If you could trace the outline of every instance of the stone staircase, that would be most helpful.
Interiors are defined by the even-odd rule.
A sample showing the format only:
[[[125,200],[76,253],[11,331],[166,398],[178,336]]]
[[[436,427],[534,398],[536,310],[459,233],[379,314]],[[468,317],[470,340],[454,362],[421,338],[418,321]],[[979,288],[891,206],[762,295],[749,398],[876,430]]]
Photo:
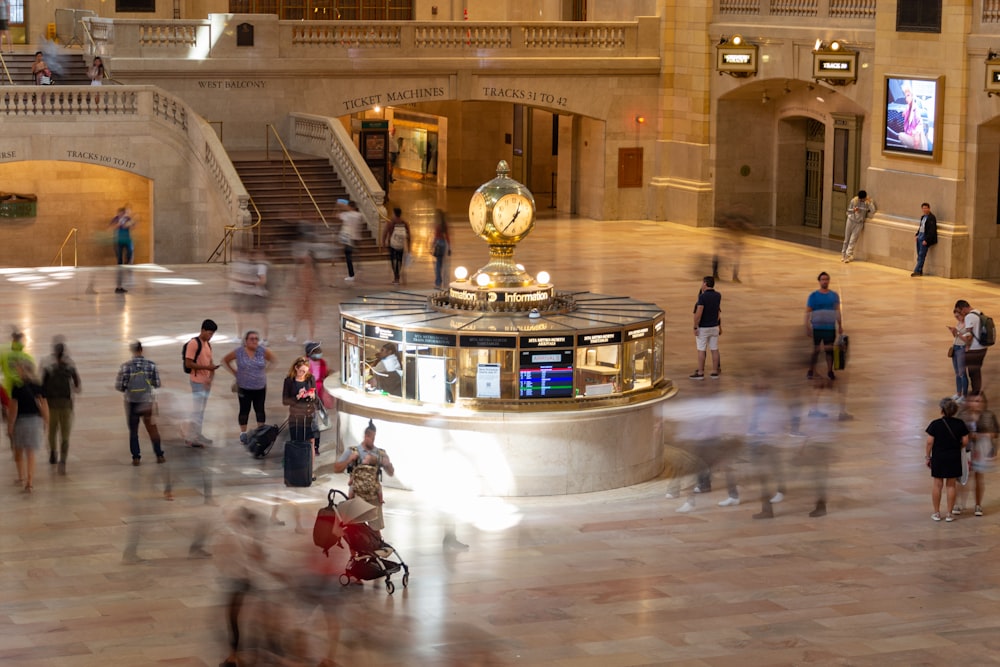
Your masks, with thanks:
[[[87,64],[82,54],[78,51],[64,50],[61,55],[59,65],[62,74],[53,71],[54,85],[90,85],[90,80],[87,75]],[[2,54],[13,85],[31,85],[35,83],[31,72],[35,57],[33,52],[20,52],[12,54]],[[0,78],[3,84],[9,83],[5,74],[0,69]],[[53,63],[47,61],[51,68]]]
[[[336,241],[340,225],[336,209],[338,201],[350,198],[328,160],[321,158],[295,158],[295,165],[312,195],[311,200],[288,161],[277,159],[233,159],[233,165],[261,215],[261,246],[265,248],[271,261],[277,263],[291,262],[293,245],[300,235],[302,227],[309,226],[320,242],[331,244],[338,261],[343,256]],[[387,253],[378,249],[376,240],[366,228],[364,234],[354,253],[354,262],[385,258]],[[325,227],[313,203],[313,198],[330,228]]]

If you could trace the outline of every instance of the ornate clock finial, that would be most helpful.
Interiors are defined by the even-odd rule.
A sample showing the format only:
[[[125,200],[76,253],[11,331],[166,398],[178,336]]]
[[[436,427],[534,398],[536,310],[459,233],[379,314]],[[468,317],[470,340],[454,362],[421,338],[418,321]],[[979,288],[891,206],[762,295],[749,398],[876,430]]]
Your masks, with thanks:
[[[504,160],[500,160],[497,166],[496,172],[498,177],[508,177],[510,172],[509,164]]]

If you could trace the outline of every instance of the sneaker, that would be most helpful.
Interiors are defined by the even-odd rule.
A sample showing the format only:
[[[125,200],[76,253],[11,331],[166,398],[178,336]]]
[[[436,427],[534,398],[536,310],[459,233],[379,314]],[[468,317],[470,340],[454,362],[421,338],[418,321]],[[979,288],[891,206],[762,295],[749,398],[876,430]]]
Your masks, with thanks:
[[[722,507],[734,506],[738,506],[741,502],[739,498],[730,496],[723,500],[718,502],[718,505]]]
[[[50,455],[49,462],[50,464],[55,465],[57,462],[57,456],[55,452],[54,451],[50,451]]]
[[[808,413],[808,417],[815,418],[827,418],[828,414],[816,409],[811,409]]]
[[[753,514],[752,517],[754,519],[769,519],[774,518],[773,509],[767,508],[758,513]]]
[[[957,505],[952,508],[951,513],[951,514],[956,515],[961,515],[963,510],[963,508],[959,505]]]
[[[956,393],[950,398],[954,401],[959,401],[962,396]]]
[[[952,522],[955,520],[953,516],[949,515],[944,518],[945,522]]]
[[[718,379],[720,376],[720,371],[713,371],[709,376],[713,379]]]
[[[937,521],[941,521],[942,518],[939,512],[936,512],[931,515],[932,520]]]
[[[690,375],[689,378],[695,380],[704,380],[704,374],[701,372],[696,371]]]
[[[707,493],[711,492],[711,485],[696,485],[693,490],[694,493]]]
[[[139,466],[140,464],[140,458],[136,457],[132,459],[132,465],[135,466]]]
[[[668,499],[674,499],[678,496],[674,493],[669,491],[665,493],[665,498]]]
[[[806,378],[809,379],[813,379],[815,375],[814,371],[812,370],[808,370]]]
[[[246,446],[248,443],[248,434],[245,432],[241,432],[239,435],[239,440],[242,445]]]
[[[200,547],[193,547],[189,549],[188,558],[193,559],[202,559],[211,558],[212,554],[204,549]]]
[[[783,501],[784,497],[783,493],[779,491],[770,499],[770,504],[775,504],[779,503]]]
[[[977,516],[983,516],[984,513],[981,505],[976,505],[974,511],[974,515]]]
[[[355,277],[353,276],[348,276],[344,278],[345,282],[353,282],[355,281]]]
[[[832,381],[836,379],[835,373],[833,371],[829,371],[827,375],[828,379]]]
[[[156,457],[156,461],[158,464],[162,464],[166,462],[165,456],[163,455],[159,455]]]
[[[695,509],[695,505],[693,501],[688,500],[680,507],[675,510],[678,513],[689,513]]]
[[[209,446],[213,444],[213,440],[204,436],[205,435],[196,436],[195,441],[201,445],[205,446]]]
[[[825,516],[827,512],[825,502],[819,501],[816,506],[815,509],[810,512],[808,516],[815,518]]]
[[[205,445],[199,442],[193,441],[186,441],[186,445],[193,448],[197,448],[200,449],[205,447]]]
[[[915,271],[910,274],[911,277],[918,277],[923,275],[922,272],[917,272]]]

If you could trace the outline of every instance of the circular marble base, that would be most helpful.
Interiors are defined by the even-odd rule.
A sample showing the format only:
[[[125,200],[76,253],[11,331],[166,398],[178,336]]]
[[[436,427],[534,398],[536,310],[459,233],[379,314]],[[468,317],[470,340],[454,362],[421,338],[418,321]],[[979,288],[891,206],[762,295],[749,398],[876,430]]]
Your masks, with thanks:
[[[371,417],[377,428],[376,445],[386,450],[395,468],[396,477],[384,477],[384,485],[419,491],[461,488],[461,497],[482,496],[525,496],[571,494],[622,488],[657,477],[664,467],[660,405],[677,392],[671,384],[641,402],[583,410],[494,412],[416,405],[343,389],[332,390],[338,401],[337,440],[341,447],[357,446]]]

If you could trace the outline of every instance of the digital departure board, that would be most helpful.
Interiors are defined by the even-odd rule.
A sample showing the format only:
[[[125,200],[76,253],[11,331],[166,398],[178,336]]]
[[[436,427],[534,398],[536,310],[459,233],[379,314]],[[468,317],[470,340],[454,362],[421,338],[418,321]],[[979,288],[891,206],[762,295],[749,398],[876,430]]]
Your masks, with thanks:
[[[558,350],[540,349],[521,351],[519,371],[519,395],[522,399],[545,398],[569,398],[573,396],[573,350]]]

